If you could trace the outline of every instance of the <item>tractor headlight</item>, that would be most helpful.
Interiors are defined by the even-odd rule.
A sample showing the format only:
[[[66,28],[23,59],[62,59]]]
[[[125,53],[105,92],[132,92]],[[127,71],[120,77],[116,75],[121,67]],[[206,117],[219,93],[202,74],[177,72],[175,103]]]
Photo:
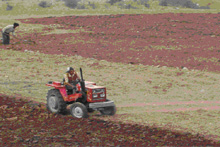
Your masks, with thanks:
[[[100,94],[100,97],[105,97],[105,96],[104,92],[103,94]]]
[[[93,94],[93,98],[97,98],[99,96],[97,94]]]

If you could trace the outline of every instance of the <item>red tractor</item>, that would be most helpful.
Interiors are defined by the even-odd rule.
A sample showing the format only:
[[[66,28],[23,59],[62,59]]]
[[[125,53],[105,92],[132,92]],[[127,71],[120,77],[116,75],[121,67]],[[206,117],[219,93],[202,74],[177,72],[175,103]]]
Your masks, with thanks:
[[[97,86],[95,82],[84,81],[82,73],[82,69],[80,68],[81,81],[77,81],[76,88],[76,92],[72,94],[68,94],[68,93],[65,86],[62,82],[48,82],[47,86],[54,87],[54,88],[48,91],[47,98],[47,109],[53,113],[62,113],[66,112],[67,105],[71,104],[70,109],[70,111],[71,115],[77,118],[87,118],[88,116],[88,112],[99,111],[103,115],[114,115],[116,112],[116,108],[114,102],[110,100],[106,99],[106,88],[103,86]]]

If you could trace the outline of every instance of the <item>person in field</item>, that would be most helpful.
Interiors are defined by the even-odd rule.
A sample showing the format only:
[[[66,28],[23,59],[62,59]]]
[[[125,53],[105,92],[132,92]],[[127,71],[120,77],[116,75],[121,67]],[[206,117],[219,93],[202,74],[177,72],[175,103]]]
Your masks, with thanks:
[[[75,93],[77,81],[79,80],[80,82],[80,79],[76,72],[75,71],[72,67],[68,67],[66,73],[64,75],[63,81],[68,93],[68,94],[72,94]]]
[[[15,29],[20,25],[17,23],[12,24],[14,25],[9,25],[3,28],[2,31],[2,43],[6,45],[9,44],[10,44],[10,33],[12,32],[13,37],[17,38],[15,35]]]

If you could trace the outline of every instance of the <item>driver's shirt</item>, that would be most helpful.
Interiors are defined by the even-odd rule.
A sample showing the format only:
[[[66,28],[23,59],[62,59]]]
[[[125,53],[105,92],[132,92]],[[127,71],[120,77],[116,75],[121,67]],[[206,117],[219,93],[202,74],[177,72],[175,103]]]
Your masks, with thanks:
[[[77,80],[78,78],[77,73],[74,71],[73,75],[69,74],[70,73],[65,73],[64,76],[65,81],[64,82],[65,86],[67,83],[72,83],[72,82]]]

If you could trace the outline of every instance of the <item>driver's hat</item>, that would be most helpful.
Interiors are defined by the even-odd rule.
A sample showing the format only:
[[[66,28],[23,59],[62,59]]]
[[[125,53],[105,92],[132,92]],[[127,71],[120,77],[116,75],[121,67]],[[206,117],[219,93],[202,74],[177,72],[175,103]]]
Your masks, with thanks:
[[[74,68],[70,67],[68,67],[67,70],[67,72],[71,72],[69,71],[74,70]]]

